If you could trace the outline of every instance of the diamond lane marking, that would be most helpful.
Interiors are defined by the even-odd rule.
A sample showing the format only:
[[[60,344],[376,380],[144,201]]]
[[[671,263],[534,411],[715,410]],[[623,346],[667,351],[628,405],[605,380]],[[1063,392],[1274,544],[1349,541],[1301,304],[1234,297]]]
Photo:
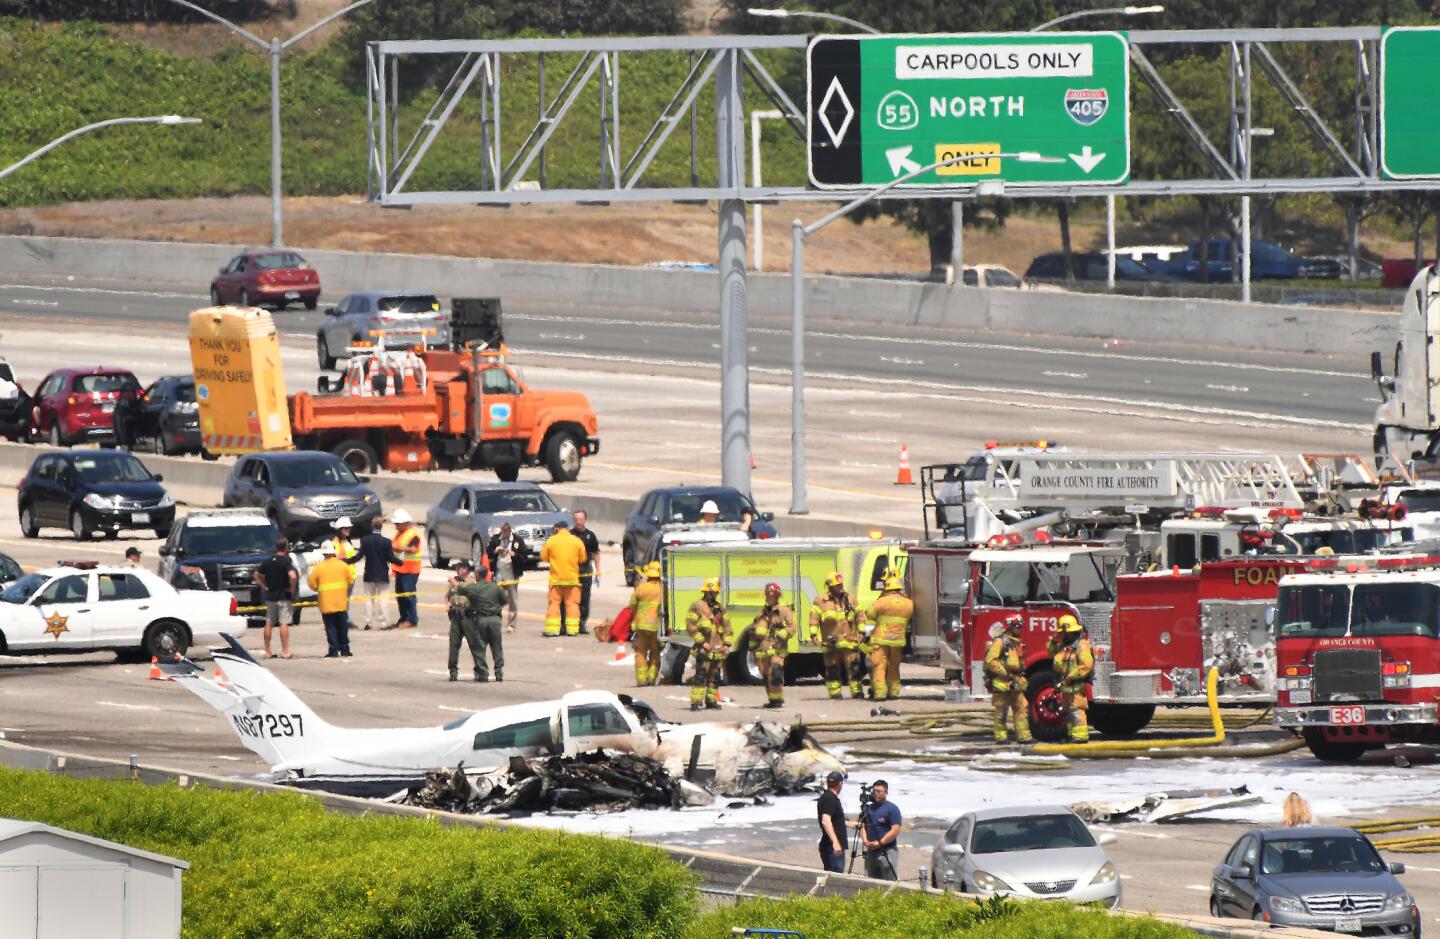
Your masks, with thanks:
[[[855,110],[845,93],[837,75],[832,80],[822,100],[819,110],[819,120],[827,132],[834,146],[838,148],[846,134],[855,114]],[[837,96],[844,109],[844,118],[841,122],[838,130],[833,126],[828,112],[830,108],[832,99]]]

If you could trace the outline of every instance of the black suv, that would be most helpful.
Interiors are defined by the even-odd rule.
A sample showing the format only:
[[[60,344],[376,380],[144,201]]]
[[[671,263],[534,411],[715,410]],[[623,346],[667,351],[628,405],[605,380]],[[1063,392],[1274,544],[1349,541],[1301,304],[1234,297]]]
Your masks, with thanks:
[[[252,453],[240,458],[226,482],[222,502],[225,507],[255,507],[264,511],[286,537],[295,541],[332,534],[334,520],[348,515],[357,531],[367,531],[381,514],[380,498],[366,484],[368,477],[356,475],[341,459],[330,453],[314,451]]]
[[[42,527],[67,527],[76,539],[87,540],[97,529],[114,538],[121,529],[152,529],[161,538],[169,535],[175,516],[175,501],[160,484],[162,477],[153,474],[133,455],[115,450],[84,450],[46,452],[35,459],[18,489],[18,509],[21,532],[27,538],[35,538]]]
[[[231,592],[242,607],[252,608],[246,615],[251,622],[263,625],[263,614],[253,608],[263,607],[264,598],[252,575],[259,565],[273,556],[279,532],[274,523],[260,511],[253,509],[206,509],[190,511],[185,517],[177,519],[168,539],[159,550],[160,560],[156,571],[165,581],[179,586],[191,583],[180,576],[181,568],[197,568],[203,573],[208,589]]]
[[[133,449],[147,448],[151,452],[165,455],[201,452],[202,444],[194,379],[188,375],[173,375],[159,378],[143,391],[140,397],[118,401],[114,417],[115,436],[117,444]]]
[[[655,489],[644,494],[632,509],[626,521],[622,541],[622,548],[627,584],[633,584],[635,577],[633,570],[646,554],[652,540],[662,526],[676,524],[698,524],[701,518],[700,511],[706,502],[714,501],[719,511],[718,522],[741,523],[743,514],[747,513],[753,518],[748,532],[751,538],[771,538],[779,534],[773,524],[774,513],[758,511],[750,498],[732,487],[716,486],[681,486]]]

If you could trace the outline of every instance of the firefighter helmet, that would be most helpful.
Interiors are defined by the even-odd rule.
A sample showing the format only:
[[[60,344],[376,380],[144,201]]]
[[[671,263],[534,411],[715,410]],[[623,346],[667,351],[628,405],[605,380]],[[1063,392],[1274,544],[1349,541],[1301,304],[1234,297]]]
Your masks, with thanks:
[[[660,579],[662,576],[662,568],[659,561],[651,561],[642,568],[643,576],[648,579]]]
[[[1019,614],[1011,614],[1004,619],[1001,625],[1005,631],[1018,631],[1022,629],[1024,624],[1024,618]]]
[[[883,591],[886,592],[899,591],[903,589],[903,581],[898,575],[891,573],[886,576],[884,580]]]
[[[774,602],[779,600],[783,592],[779,583],[771,582],[765,588],[765,597],[767,602]]]
[[[1068,614],[1060,615],[1057,625],[1058,632],[1067,633],[1080,632],[1083,628],[1079,621],[1075,616]]]
[[[836,587],[843,587],[844,582],[842,574],[838,570],[825,579],[825,587],[832,589]]]
[[[704,582],[701,588],[701,594],[718,594],[721,589],[721,581],[717,578],[710,578]]]

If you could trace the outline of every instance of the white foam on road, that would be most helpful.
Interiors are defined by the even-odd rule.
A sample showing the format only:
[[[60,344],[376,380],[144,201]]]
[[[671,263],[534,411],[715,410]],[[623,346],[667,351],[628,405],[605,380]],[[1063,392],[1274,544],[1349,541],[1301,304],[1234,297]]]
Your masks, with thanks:
[[[1317,820],[1378,812],[1387,806],[1435,803],[1434,780],[1429,770],[1401,769],[1390,766],[1327,766],[1303,755],[1273,759],[1200,758],[1179,760],[1069,761],[1069,769],[1043,772],[981,771],[967,766],[894,762],[853,768],[843,796],[848,810],[857,808],[858,784],[883,778],[890,783],[891,794],[907,818],[950,819],[969,810],[991,807],[1122,800],[1164,790],[1245,786],[1264,801],[1255,805],[1216,811],[1201,816],[1209,820],[1264,824],[1280,823],[1285,795],[1296,790],[1308,801]],[[524,824],[580,832],[651,838],[727,825],[758,826],[813,818],[814,793],[771,798],[769,805],[728,808],[723,798],[715,806],[677,811],[635,810],[617,813],[537,816],[521,820]],[[834,748],[843,760],[844,748]]]

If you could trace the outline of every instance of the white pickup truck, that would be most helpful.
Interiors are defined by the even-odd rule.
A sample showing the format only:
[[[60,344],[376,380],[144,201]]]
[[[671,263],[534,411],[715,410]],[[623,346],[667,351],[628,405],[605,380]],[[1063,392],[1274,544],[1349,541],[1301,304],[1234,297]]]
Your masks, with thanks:
[[[153,573],[126,566],[73,564],[26,574],[5,586],[0,598],[0,653],[19,654],[113,650],[129,658],[156,656],[166,660],[185,653],[192,644],[218,643],[222,633],[238,636],[246,631],[246,620],[236,614],[237,600],[229,593],[174,589]]]

